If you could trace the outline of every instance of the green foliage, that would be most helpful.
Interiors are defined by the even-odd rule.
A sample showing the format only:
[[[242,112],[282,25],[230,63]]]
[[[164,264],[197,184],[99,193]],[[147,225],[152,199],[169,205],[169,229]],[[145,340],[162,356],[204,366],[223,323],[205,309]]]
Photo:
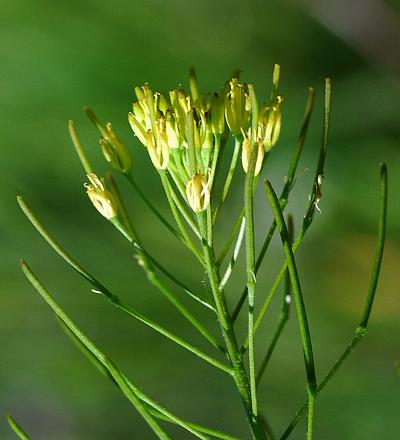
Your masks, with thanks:
[[[110,123],[103,125],[90,109],[85,110],[107,145],[107,151],[100,141],[106,161],[124,176],[163,226],[191,252],[199,264],[199,271],[205,271],[211,299],[198,294],[149,253],[125,207],[126,195],[119,191],[116,181],[110,176],[107,181],[95,174],[79,139],[73,121],[69,124],[72,141],[90,181],[85,188],[93,205],[127,240],[149,281],[204,338],[208,344],[207,351],[197,347],[126,304],[71,256],[50,234],[20,196],[18,201],[25,214],[49,245],[77,272],[90,283],[92,292],[107,299],[111,304],[230,377],[242,401],[251,435],[255,439],[276,439],[274,424],[270,417],[260,411],[257,389],[289,317],[289,300],[294,299],[306,372],[307,400],[280,438],[287,438],[308,408],[307,440],[313,439],[315,401],[366,332],[379,277],[385,239],[387,196],[387,173],[385,164],[381,164],[381,204],[377,250],[368,294],[359,325],[349,346],[320,383],[317,379],[311,335],[295,254],[319,207],[327,151],[330,108],[330,81],[326,79],[321,148],[305,214],[300,231],[294,240],[293,227],[286,225],[283,213],[296,180],[297,168],[307,132],[314,103],[314,90],[310,89],[304,118],[288,169],[283,190],[279,198],[268,179],[264,184],[274,217],[258,257],[255,245],[256,232],[254,214],[256,187],[272,148],[278,141],[282,123],[281,104],[283,100],[278,91],[280,68],[275,65],[269,104],[260,104],[252,84],[242,81],[236,73],[228,80],[215,99],[201,94],[194,71],[191,69],[190,94],[183,89],[173,90],[166,95],[151,90],[148,84],[135,88],[137,99],[129,116],[132,129],[145,148],[158,175],[176,225],[171,224],[132,177],[130,154],[124,143],[115,133]],[[159,421],[173,423],[199,438],[235,439],[232,435],[183,420],[148,397],[82,332],[39,280],[26,263],[22,262],[22,270],[33,286],[56,314],[64,331],[94,364],[126,397],[160,439],[171,438]],[[286,281],[280,319],[261,366],[257,368],[255,335],[276,290],[285,273]],[[221,248],[217,248],[215,233],[218,222],[222,221],[224,204],[231,188],[233,177],[242,172],[236,168],[240,151],[244,174],[242,207],[239,211],[232,232],[228,233]],[[276,229],[280,232],[285,261],[267,295],[259,299],[262,291],[257,280],[257,274]],[[245,274],[246,287],[232,315],[228,306],[229,290],[227,286],[234,269],[243,241],[246,254]],[[219,337],[178,299],[175,289],[182,291],[216,317],[220,330]],[[247,335],[243,345],[239,345],[236,319],[247,297]],[[256,304],[262,304],[259,313],[255,316]],[[229,163],[227,168],[222,164],[226,155]],[[221,122],[221,115],[225,115],[226,125]]]

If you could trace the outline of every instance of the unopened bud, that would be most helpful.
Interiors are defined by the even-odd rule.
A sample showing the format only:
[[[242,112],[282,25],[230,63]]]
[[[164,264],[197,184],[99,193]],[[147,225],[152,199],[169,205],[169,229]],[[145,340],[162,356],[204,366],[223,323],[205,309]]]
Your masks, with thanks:
[[[139,101],[135,101],[132,106],[133,110],[133,114],[134,116],[139,122],[144,123],[145,121],[145,114],[143,109],[142,106]]]
[[[225,104],[225,113],[226,121],[232,133],[236,136],[240,134],[242,130],[246,130],[248,126],[251,106],[249,95],[245,89],[245,85],[237,78],[232,78],[229,84],[230,89],[227,94]]]
[[[107,123],[106,126],[107,133],[107,137],[103,138],[102,136],[100,139],[100,143],[103,154],[107,161],[117,170],[124,173],[128,173],[132,167],[132,159],[129,151],[125,143],[122,142],[116,135],[112,127],[111,123]]]
[[[275,104],[271,108],[267,109],[260,123],[264,126],[262,136],[262,141],[267,151],[273,147],[278,141],[281,129],[281,121],[282,117],[280,107],[283,101],[283,97],[278,96]]]
[[[224,100],[222,95],[215,93],[213,96],[211,103],[211,119],[212,129],[214,134],[223,134],[225,127],[225,105]]]
[[[135,135],[144,146],[147,147],[147,142],[145,126],[143,125],[136,115],[137,114],[129,113],[128,116],[128,120],[131,127]]]
[[[109,220],[110,220],[116,217],[118,212],[118,204],[114,196],[111,192],[107,190],[104,183],[104,179],[99,179],[96,175],[92,173],[87,175],[90,182],[85,184],[86,191],[91,201],[100,214]]]
[[[201,148],[204,149],[212,149],[214,146],[211,123],[209,122],[206,123],[204,139]]]
[[[251,141],[249,137],[245,137],[242,144],[242,165],[245,172],[247,174],[251,156]],[[255,166],[254,171],[254,176],[257,176],[261,170],[264,158],[264,147],[262,143],[256,142],[253,146],[253,148],[257,148],[257,157]]]
[[[160,112],[165,116],[165,115],[169,108],[169,105],[167,100],[163,94],[158,95],[158,99],[157,106]]]
[[[140,101],[145,99],[145,96],[142,87],[137,86],[136,85],[134,89],[135,93],[135,94],[138,100]]]
[[[205,114],[203,110],[193,109],[193,118],[194,140],[194,144],[196,149],[201,149],[205,141],[207,126],[207,122]]]
[[[200,93],[196,75],[193,65],[190,69],[189,76],[189,83],[190,87],[191,95],[193,102],[196,106],[201,106],[201,95]]]
[[[186,128],[186,113],[188,110],[186,95],[183,91],[173,90],[169,92],[171,105],[174,113],[174,117],[177,123],[177,126],[180,132],[182,138]]]
[[[194,212],[200,212],[205,210],[209,206],[210,200],[210,193],[209,182],[204,176],[200,174],[196,174],[188,183],[186,187],[186,192],[188,203]]]
[[[176,122],[171,112],[167,110],[166,117],[166,124],[165,126],[168,143],[169,148],[173,148],[174,149],[179,147],[179,131],[178,131]]]
[[[147,147],[150,158],[155,168],[162,170],[168,168],[169,158],[169,149],[164,117],[160,117],[157,123],[156,129],[157,131],[156,139],[152,132],[152,130],[148,130],[146,137],[147,141]]]
[[[100,133],[100,143],[102,151],[107,161],[117,170],[125,173],[129,172],[132,166],[132,159],[128,149],[124,142],[118,138],[110,122],[106,124],[101,123],[93,111],[89,107],[85,107],[84,109],[88,117]]]

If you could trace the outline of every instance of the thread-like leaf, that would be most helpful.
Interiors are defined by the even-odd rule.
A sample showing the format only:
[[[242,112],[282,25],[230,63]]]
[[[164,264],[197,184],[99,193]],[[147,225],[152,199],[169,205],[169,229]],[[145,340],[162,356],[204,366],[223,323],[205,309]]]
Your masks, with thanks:
[[[7,415],[6,417],[9,425],[14,432],[18,437],[21,440],[31,440],[31,438],[22,428],[11,415]]]

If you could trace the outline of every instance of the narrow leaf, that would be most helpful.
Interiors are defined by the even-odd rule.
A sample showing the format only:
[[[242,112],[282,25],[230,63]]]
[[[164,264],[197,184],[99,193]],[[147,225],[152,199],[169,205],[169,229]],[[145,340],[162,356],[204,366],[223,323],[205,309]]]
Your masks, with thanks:
[[[15,420],[11,415],[7,415],[7,420],[11,428],[18,437],[19,439],[24,440],[30,440],[31,438],[22,428]]]

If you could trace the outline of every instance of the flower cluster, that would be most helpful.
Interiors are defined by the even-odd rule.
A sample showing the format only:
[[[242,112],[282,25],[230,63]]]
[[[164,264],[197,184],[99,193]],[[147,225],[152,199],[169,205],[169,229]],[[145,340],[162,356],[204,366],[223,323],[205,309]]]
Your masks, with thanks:
[[[209,204],[213,178],[221,142],[225,143],[231,134],[242,147],[242,163],[244,171],[248,172],[248,165],[252,148],[257,148],[257,161],[255,169],[255,175],[259,174],[263,164],[265,152],[275,145],[279,137],[281,124],[281,106],[283,99],[274,92],[270,103],[262,107],[259,114],[256,133],[253,134],[250,125],[252,110],[248,87],[236,73],[227,82],[221,92],[206,96],[200,94],[194,72],[191,70],[190,93],[182,89],[170,91],[166,94],[152,91],[148,84],[134,89],[137,99],[133,104],[133,108],[128,117],[130,125],[135,135],[146,148],[156,170],[169,170],[175,181],[178,180],[184,186],[188,203],[195,212],[205,210]],[[277,81],[273,87],[277,88]]]
[[[153,165],[161,173],[167,171],[193,211],[198,212],[206,210],[210,203],[214,178],[221,158],[220,152],[228,141],[230,136],[234,138],[236,149],[241,148],[242,166],[247,174],[253,147],[258,152],[254,172],[255,177],[259,174],[263,166],[265,154],[278,142],[281,125],[281,105],[284,99],[277,94],[279,79],[279,66],[275,66],[270,103],[263,105],[255,116],[250,96],[249,86],[240,79],[239,73],[235,72],[220,91],[209,95],[201,95],[194,72],[191,68],[190,85],[190,93],[183,89],[174,89],[165,94],[153,91],[148,84],[135,88],[136,99],[128,116],[129,123],[135,135],[146,148]],[[112,167],[128,176],[132,167],[132,160],[128,148],[116,135],[110,122],[105,125],[99,121],[91,109],[85,108],[87,115],[100,133],[100,145],[104,156]],[[97,190],[95,200],[99,200],[99,194]],[[93,185],[93,176],[88,176]],[[258,118],[255,125],[253,118]]]

